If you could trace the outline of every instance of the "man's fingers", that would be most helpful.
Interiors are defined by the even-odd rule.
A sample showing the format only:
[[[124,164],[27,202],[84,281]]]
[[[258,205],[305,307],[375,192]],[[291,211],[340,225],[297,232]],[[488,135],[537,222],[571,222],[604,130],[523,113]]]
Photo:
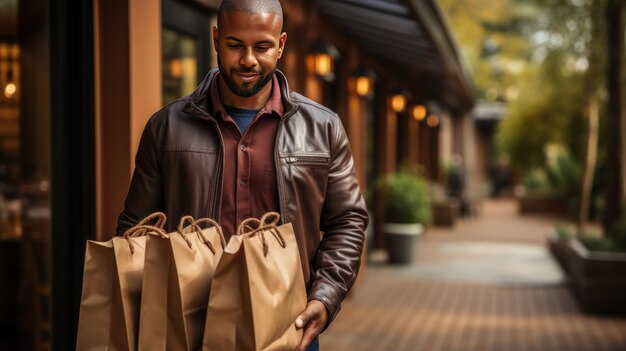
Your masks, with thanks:
[[[311,344],[317,335],[315,323],[310,323],[304,330],[303,337],[300,345],[298,349],[298,351],[305,351],[307,347]]]
[[[296,319],[295,324],[298,329],[300,329],[304,327],[309,321],[311,317],[311,314],[308,309],[304,309],[306,310],[300,314]]]

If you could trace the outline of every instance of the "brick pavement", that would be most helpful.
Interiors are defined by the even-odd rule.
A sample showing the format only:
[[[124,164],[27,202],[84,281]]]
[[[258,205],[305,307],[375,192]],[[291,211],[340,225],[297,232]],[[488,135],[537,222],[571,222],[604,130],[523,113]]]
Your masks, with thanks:
[[[505,253],[510,261],[527,254],[526,262],[541,261],[541,257],[531,256],[542,251],[545,235],[557,220],[545,217],[521,217],[517,215],[514,201],[500,200],[485,202],[480,218],[461,221],[454,229],[430,228],[419,244],[417,262],[411,267],[394,267],[378,264],[368,264],[364,279],[346,301],[337,319],[321,337],[321,350],[495,351],[626,351],[626,318],[582,314],[561,276],[531,270],[519,273],[527,279],[511,280],[501,275],[508,271],[498,253],[473,252],[461,257],[472,258],[467,267],[483,267],[484,272],[461,275],[448,273],[460,267],[445,264],[458,256],[453,250],[445,257],[449,245],[474,244],[486,249],[521,248]],[[440,266],[440,277],[423,274],[423,266]],[[480,254],[493,261],[492,267],[482,266],[473,261],[481,261]],[[543,262],[544,267],[554,267],[554,262]],[[482,275],[493,276],[495,280],[481,279]]]

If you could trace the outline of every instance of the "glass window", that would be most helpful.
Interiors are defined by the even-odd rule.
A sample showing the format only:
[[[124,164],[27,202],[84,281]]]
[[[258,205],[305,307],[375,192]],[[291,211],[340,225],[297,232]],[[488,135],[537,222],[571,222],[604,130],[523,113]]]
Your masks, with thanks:
[[[163,102],[165,106],[183,96],[190,94],[195,88],[197,84],[197,65],[198,45],[196,40],[191,36],[186,35],[178,31],[164,27],[162,30],[162,58]]]
[[[49,304],[50,296],[50,194],[49,189],[50,163],[49,60],[49,33],[45,0],[35,0],[23,1],[13,0],[4,2],[0,8],[0,350],[29,350],[50,349],[50,331]]]

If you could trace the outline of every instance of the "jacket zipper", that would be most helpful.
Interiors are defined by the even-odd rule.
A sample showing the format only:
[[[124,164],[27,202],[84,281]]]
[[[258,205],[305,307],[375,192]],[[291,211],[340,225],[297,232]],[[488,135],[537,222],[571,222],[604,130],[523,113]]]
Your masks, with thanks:
[[[299,154],[297,155],[292,155],[282,158],[289,164],[300,163],[305,164],[324,165],[328,165],[329,161],[329,157],[325,156],[317,156],[311,155]]]
[[[275,142],[274,153],[274,157],[277,179],[277,186],[279,201],[279,211],[281,218],[282,223],[287,223],[288,219],[285,215],[285,210],[283,194],[282,187],[283,183],[282,174],[280,167],[280,163],[279,144],[280,136],[284,126],[284,121],[296,113],[298,109],[298,104],[292,111],[281,118],[279,124],[277,131]]]
[[[211,116],[196,107],[190,112],[195,112],[201,118],[212,124],[218,135],[220,148],[218,156],[216,174],[212,182],[210,193],[215,195],[218,185],[222,181],[223,175],[223,150],[224,146],[222,133],[216,121]],[[209,204],[209,216],[219,223],[221,214],[219,213],[217,204],[221,201],[223,189],[221,186],[219,189],[219,195],[213,197]]]
[[[220,146],[220,151],[218,156],[217,165],[216,175],[215,180],[213,183],[213,188],[211,191],[212,194],[216,194],[217,186],[219,183],[220,185],[223,178],[223,151],[224,147],[223,138],[221,131],[215,120],[211,121],[214,126],[219,138]],[[223,195],[223,187],[219,186],[219,195],[213,197],[213,199],[210,210],[212,218],[219,223],[221,215],[218,210],[218,205]]]

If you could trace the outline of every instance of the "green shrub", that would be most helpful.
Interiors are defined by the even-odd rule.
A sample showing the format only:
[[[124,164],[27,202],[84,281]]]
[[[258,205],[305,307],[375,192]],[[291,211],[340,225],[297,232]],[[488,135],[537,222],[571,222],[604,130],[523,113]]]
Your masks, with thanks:
[[[552,189],[547,175],[544,169],[535,168],[529,171],[524,175],[523,179],[523,183],[527,190],[534,193],[548,193],[552,191]]]
[[[578,239],[585,245],[588,250],[592,251],[613,252],[618,252],[623,250],[616,244],[612,238],[602,237],[596,235],[582,234]]]
[[[418,172],[404,169],[398,172],[389,174],[381,178],[377,183],[377,187],[385,193],[385,221],[391,223],[417,223],[426,224],[430,223],[432,217],[428,183]]]
[[[588,233],[583,233],[578,239],[586,246],[588,250],[593,251],[616,252],[626,252],[626,217],[617,222],[614,226],[609,236],[601,236]]]
[[[552,159],[548,158],[546,166],[542,168],[535,168],[529,171],[524,175],[523,182],[526,187],[530,192],[539,193],[549,193],[569,199],[578,199],[580,192],[580,188],[582,180],[582,167],[579,162],[574,159],[568,151],[557,148]]]
[[[559,240],[564,240],[572,238],[575,234],[575,230],[574,229],[571,225],[559,225],[555,227],[555,232]]]

